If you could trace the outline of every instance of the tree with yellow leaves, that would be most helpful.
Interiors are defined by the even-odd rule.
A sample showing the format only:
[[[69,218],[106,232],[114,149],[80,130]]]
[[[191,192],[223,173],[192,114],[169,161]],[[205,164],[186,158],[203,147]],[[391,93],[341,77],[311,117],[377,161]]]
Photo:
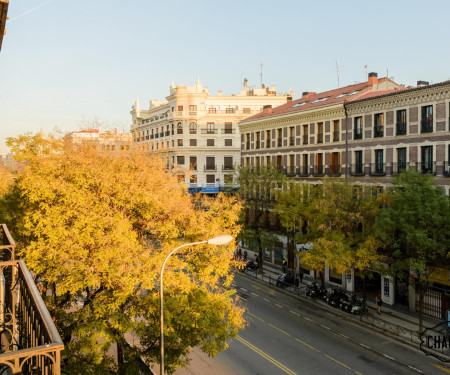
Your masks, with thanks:
[[[159,320],[158,279],[162,263],[169,252],[180,244],[204,240],[225,233],[235,237],[240,229],[237,222],[241,205],[237,198],[220,195],[215,199],[201,197],[193,198],[165,167],[161,159],[138,153],[116,154],[102,153],[87,145],[75,145],[53,140],[45,145],[44,152],[35,152],[36,144],[32,142],[17,152],[29,161],[4,200],[4,206],[9,208],[9,224],[18,243],[18,252],[43,285],[44,298],[65,343],[63,363],[64,371],[71,374],[148,373],[146,362],[159,362]],[[216,248],[206,245],[193,247],[171,258],[166,267],[164,277],[166,370],[171,373],[179,366],[188,363],[188,353],[194,345],[213,356],[226,347],[226,339],[235,336],[244,323],[243,311],[234,298],[234,291],[228,288],[231,282],[230,265],[234,245]],[[113,344],[117,347],[117,364],[106,354]],[[17,139],[9,141],[18,145],[25,143]]]

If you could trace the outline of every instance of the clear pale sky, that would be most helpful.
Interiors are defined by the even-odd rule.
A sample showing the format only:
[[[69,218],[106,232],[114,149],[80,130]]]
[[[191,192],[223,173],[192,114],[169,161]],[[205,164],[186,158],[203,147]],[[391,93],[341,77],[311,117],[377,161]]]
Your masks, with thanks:
[[[147,108],[150,99],[162,99],[168,95],[171,79],[177,84],[193,85],[197,76],[214,96],[221,89],[226,95],[239,92],[242,78],[248,78],[250,85],[260,85],[260,63],[263,62],[263,82],[267,85],[276,85],[279,92],[294,90],[296,99],[304,91],[323,91],[337,87],[336,60],[339,68],[340,86],[365,80],[365,67],[383,77],[387,74],[400,84],[415,85],[418,79],[435,83],[450,79],[450,50],[447,45],[450,34],[450,0],[418,1],[350,1],[323,0],[319,1],[211,0],[181,0],[165,1],[137,0],[10,0],[7,29],[0,54],[0,153],[8,152],[3,140],[27,132],[52,132],[56,127],[65,132],[78,130],[81,125],[97,119],[110,127],[129,132],[131,106],[138,96],[142,108]]]

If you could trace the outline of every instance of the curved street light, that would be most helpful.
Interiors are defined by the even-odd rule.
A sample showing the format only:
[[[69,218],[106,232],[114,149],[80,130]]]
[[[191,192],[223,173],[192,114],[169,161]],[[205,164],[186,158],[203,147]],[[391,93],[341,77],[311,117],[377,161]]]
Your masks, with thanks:
[[[208,244],[217,246],[222,245],[226,245],[232,241],[233,237],[229,235],[222,235],[203,241],[197,242],[184,244],[176,248],[169,253],[165,259],[162,266],[160,276],[160,351],[161,355],[160,374],[164,375],[164,324],[163,301],[163,278],[164,268],[170,256],[180,249],[184,247],[202,244]]]

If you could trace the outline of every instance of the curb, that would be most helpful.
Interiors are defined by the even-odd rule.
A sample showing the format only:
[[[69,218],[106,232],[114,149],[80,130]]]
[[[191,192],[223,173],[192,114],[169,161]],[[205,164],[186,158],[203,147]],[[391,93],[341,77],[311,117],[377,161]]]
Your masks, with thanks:
[[[276,290],[290,297],[292,297],[300,301],[305,302],[310,307],[318,308],[323,311],[329,313],[346,321],[367,329],[368,328],[373,329],[380,333],[414,349],[419,350],[419,347],[413,344],[415,343],[405,340],[400,336],[395,335],[369,322],[359,321],[355,319],[351,319],[347,316],[339,313],[334,309],[328,309],[313,300],[285,290],[281,288],[276,287],[273,285],[257,278],[251,276],[244,272],[238,274],[240,274],[251,280],[257,281],[260,284],[265,285],[274,290]],[[371,351],[379,355],[392,360],[393,361],[418,373],[424,374],[424,372],[411,366],[411,365],[393,358],[379,351],[370,348]],[[353,338],[346,338],[353,343],[363,347],[365,346]],[[440,357],[450,360],[449,358],[439,353]],[[445,362],[440,362],[444,367],[448,368]],[[419,339],[418,339],[417,345],[421,344]],[[320,325],[317,322],[312,324]]]

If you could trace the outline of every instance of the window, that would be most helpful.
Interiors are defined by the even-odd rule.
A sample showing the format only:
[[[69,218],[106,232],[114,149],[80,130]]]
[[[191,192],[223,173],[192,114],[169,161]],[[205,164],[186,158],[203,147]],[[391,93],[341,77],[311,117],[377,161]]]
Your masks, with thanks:
[[[232,124],[231,122],[225,122],[224,134],[231,134],[233,133]]]
[[[224,170],[232,170],[234,169],[233,162],[233,157],[225,156],[224,159]]]
[[[266,130],[266,141],[265,139],[266,148],[270,148],[271,146],[271,130]]]
[[[433,147],[431,146],[422,146],[421,149],[421,158],[422,156],[421,165],[421,172],[424,173],[433,173]]]
[[[207,125],[207,134],[215,134],[216,132],[215,126],[214,122],[208,122]]]
[[[177,141],[177,145],[180,147],[183,146],[183,139],[178,139]]]
[[[397,110],[396,117],[397,117],[396,128],[396,135],[406,135],[406,109],[402,110]]]
[[[185,176],[183,175],[177,175],[178,184],[179,183],[183,183],[185,180]]]
[[[196,134],[197,132],[197,124],[195,122],[191,122],[189,126],[190,134]]]
[[[181,112],[183,111],[183,106],[181,105],[178,106],[178,111]]]
[[[354,154],[354,159],[355,163],[354,168],[354,173],[357,175],[362,175],[363,173],[363,162],[362,155],[363,157],[362,151],[355,151]]]
[[[400,173],[401,173],[401,171],[406,169],[406,148],[398,148],[397,151],[397,171],[395,171],[393,172]]]
[[[197,184],[197,175],[191,175],[190,178],[190,183],[193,184]]]
[[[197,110],[197,106],[195,105],[190,105],[189,107],[189,111],[192,112],[196,112]]]
[[[354,140],[358,139],[362,139],[362,117],[355,117],[354,120]]]
[[[177,125],[177,134],[183,134],[183,125],[180,121]]]
[[[229,114],[235,113],[235,109],[233,108],[226,108],[226,113]]]
[[[339,120],[334,120],[333,123],[333,142],[336,142],[340,140],[340,125]]]
[[[323,143],[323,122],[319,122],[321,123],[317,123],[317,143]]]
[[[277,147],[282,147],[282,129],[277,129]]]
[[[207,146],[214,146],[214,139],[207,139]]]
[[[384,150],[375,150],[375,163],[374,174],[379,175],[384,174]]]
[[[189,160],[190,164],[190,170],[197,170],[197,157],[195,156],[191,156]]]
[[[216,114],[217,111],[215,107],[211,107],[208,109],[208,113],[211,114]]]
[[[247,133],[245,136],[246,136],[246,150],[249,150],[250,148],[250,134]]]
[[[341,172],[340,154],[339,152],[332,152],[330,156],[330,174],[333,175],[340,175]]]
[[[215,183],[215,175],[213,175],[207,174],[206,177],[206,183]]]
[[[271,160],[270,156],[266,156],[266,165],[270,165],[271,161]]]
[[[214,170],[216,169],[215,162],[215,157],[206,157],[206,169],[209,170]]]
[[[322,175],[324,172],[323,157],[323,153],[317,153],[315,156],[315,171],[314,169],[315,175]]]
[[[352,96],[356,94],[362,90],[357,90],[349,94],[348,95],[348,96]]]
[[[244,114],[248,114],[252,112],[251,111],[250,108],[243,108],[243,112]]]
[[[308,125],[303,125],[303,144],[306,145],[308,144]]]
[[[384,129],[384,113],[374,114],[374,137],[383,137],[384,133],[383,131]]]
[[[224,142],[225,142],[224,145],[227,146],[232,146],[232,139],[225,139]]]
[[[190,146],[193,147],[197,146],[197,139],[190,139]]]
[[[177,156],[177,164],[180,165],[184,165],[185,163],[185,157],[183,156]]]
[[[433,107],[434,106],[431,105],[427,106],[422,106],[421,115],[422,113],[421,122],[421,132],[424,133],[432,132],[433,130]]]
[[[322,97],[324,98],[320,98],[310,103],[316,103],[324,101],[330,97]]]
[[[260,137],[261,132],[260,134],[260,132],[256,132],[256,142],[255,147],[256,149],[260,149],[260,142],[261,144]]]
[[[309,102],[307,101],[299,103],[298,103],[291,107],[294,108],[299,107],[304,105]]]
[[[289,144],[290,146],[294,146],[295,144],[295,128],[293,127],[289,127]]]
[[[309,173],[308,156],[308,154],[304,154],[302,155],[302,159],[301,174],[304,175],[308,175]]]

